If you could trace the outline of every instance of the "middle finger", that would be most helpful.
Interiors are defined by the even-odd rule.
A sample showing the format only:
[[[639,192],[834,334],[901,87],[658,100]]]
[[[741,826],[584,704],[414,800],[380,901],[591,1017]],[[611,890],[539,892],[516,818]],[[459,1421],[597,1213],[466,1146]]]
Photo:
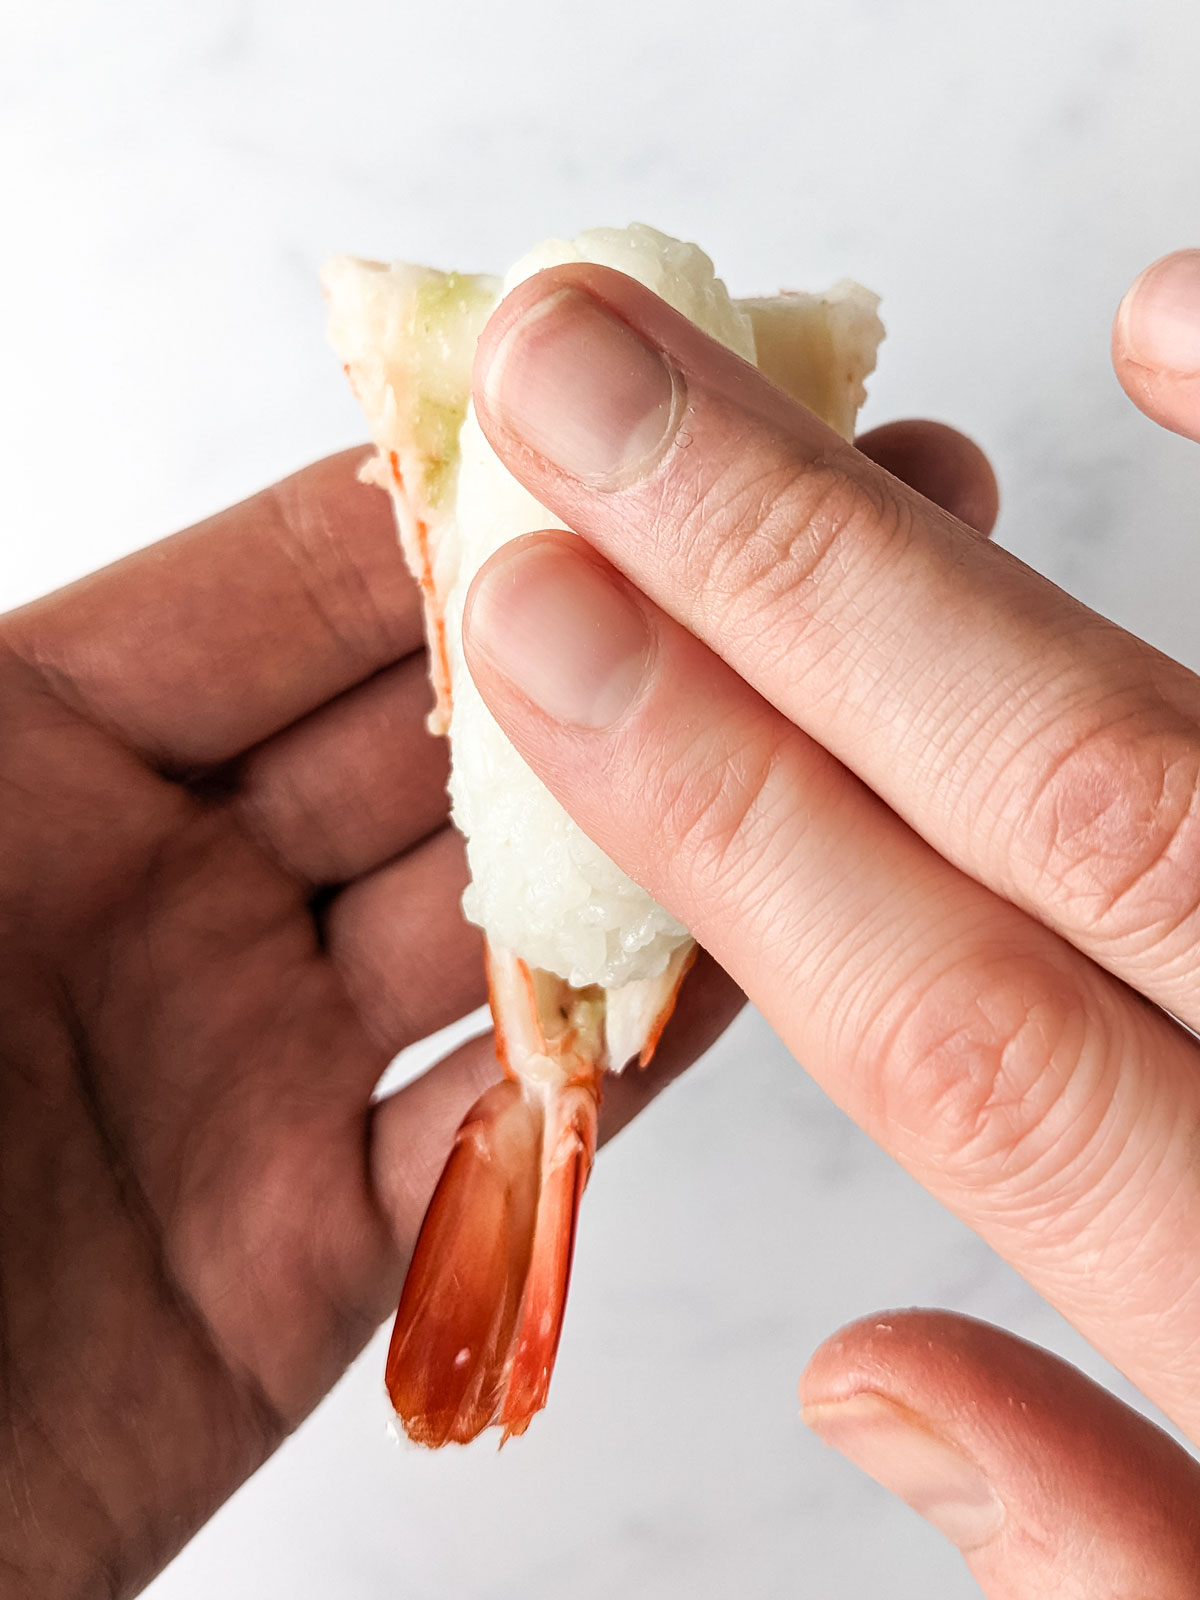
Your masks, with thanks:
[[[988,545],[867,460],[753,370],[631,279],[580,264],[540,274],[509,296],[484,333],[475,387],[480,421],[506,463],[536,495],[727,661],[768,700],[857,773],[946,858],[1055,928],[1102,964],[1196,1026],[1200,1015],[1200,679],[1098,616],[1005,552]],[[598,396],[588,381],[596,371],[625,373],[624,389]],[[621,358],[596,359],[614,341]]]
[[[1194,1130],[1200,1123],[1200,1052],[1182,1029],[1035,920],[947,863],[814,741],[791,724],[702,643],[628,585],[572,534],[545,534],[506,547],[485,566],[468,601],[465,629],[470,667],[503,729],[588,835],[678,917],[741,985],[820,1084],[938,1197],[980,1232],[1176,1419],[1200,1433],[1194,1374],[1200,1307],[1193,1252],[1200,1221]]]

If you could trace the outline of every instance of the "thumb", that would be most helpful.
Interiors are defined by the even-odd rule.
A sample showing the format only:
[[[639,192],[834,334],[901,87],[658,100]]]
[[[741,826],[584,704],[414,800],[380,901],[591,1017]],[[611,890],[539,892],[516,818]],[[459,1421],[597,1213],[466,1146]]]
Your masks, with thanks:
[[[1159,425],[1200,442],[1200,249],[1186,249],[1165,256],[1144,270],[1127,292],[1117,312],[1113,328],[1112,351],[1114,370],[1124,389],[1137,406]]]
[[[988,1600],[1030,1600],[1048,1595],[1106,1600],[1195,1600],[1200,1594],[1200,1466],[1162,1431],[1062,1360],[985,1323],[936,1311],[908,1311],[853,1323],[818,1349],[800,1382],[804,1419],[824,1440],[921,1513],[959,1546]]]

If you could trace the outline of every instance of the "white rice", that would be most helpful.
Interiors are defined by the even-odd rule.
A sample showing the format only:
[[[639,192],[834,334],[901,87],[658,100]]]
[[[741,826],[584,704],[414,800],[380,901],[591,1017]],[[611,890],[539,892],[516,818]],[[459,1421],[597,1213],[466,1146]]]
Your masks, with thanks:
[[[516,752],[487,709],[464,664],[461,636],[463,602],[473,576],[490,555],[519,535],[550,527],[564,527],[508,473],[488,444],[471,410],[462,429],[456,512],[460,565],[447,605],[447,635],[454,698],[450,726],[453,771],[450,786],[455,822],[466,837],[472,880],[463,901],[467,916],[532,966],[548,969],[577,986],[596,984],[609,988],[660,974],[673,951],[688,939],[687,930],[633,881],[584,834]],[[754,340],[748,315],[736,307],[708,258],[697,246],[676,242],[644,225],[623,229],[596,229],[571,241],[549,240],[521,259],[506,276],[504,293],[545,267],[584,260],[614,268],[636,278],[709,333],[746,358],[754,360]]]

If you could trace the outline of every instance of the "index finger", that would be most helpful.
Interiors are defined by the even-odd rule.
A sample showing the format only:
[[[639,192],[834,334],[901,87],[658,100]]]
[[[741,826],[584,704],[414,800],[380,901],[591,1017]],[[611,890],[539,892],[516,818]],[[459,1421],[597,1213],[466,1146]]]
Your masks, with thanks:
[[[421,645],[420,597],[403,560],[387,496],[357,481],[366,453],[359,448],[323,460],[244,502],[0,620],[0,637],[39,670],[53,690],[161,767],[190,769],[223,763]]]
[[[1190,672],[1091,612],[1007,553],[989,545],[877,467],[746,364],[632,280],[601,268],[575,264],[529,279],[504,302],[483,336],[476,378],[476,406],[488,438],[525,485],[789,718],[855,772],[947,859],[1047,923],[1113,971],[1191,1022],[1200,1017],[1200,683]]]

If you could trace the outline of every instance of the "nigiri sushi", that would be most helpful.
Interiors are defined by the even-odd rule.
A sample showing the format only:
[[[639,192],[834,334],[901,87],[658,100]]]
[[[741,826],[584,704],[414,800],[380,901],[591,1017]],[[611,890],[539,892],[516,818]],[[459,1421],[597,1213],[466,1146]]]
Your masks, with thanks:
[[[429,726],[450,737],[452,817],[466,839],[471,878],[463,909],[484,930],[499,1079],[471,1108],[458,1133],[426,1215],[404,1286],[387,1361],[387,1392],[407,1434],[426,1446],[469,1441],[491,1425],[519,1435],[545,1403],[562,1325],[578,1208],[593,1160],[602,1074],[649,1062],[695,952],[689,932],[586,837],[514,749],[488,711],[465,665],[461,632],[465,596],[476,571],[504,543],[530,531],[564,526],[510,475],[487,443],[469,402],[475,345],[494,306],[523,279],[556,264],[584,261],[615,268],[644,284],[850,438],[883,331],[874,294],[846,280],[824,294],[734,301],[701,249],[639,224],[542,243],[501,278],[340,257],[323,272],[331,339],[364,412],[377,453],[365,475],[390,493],[404,552],[423,594],[435,701]]]

